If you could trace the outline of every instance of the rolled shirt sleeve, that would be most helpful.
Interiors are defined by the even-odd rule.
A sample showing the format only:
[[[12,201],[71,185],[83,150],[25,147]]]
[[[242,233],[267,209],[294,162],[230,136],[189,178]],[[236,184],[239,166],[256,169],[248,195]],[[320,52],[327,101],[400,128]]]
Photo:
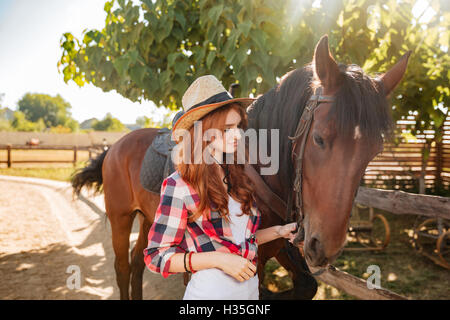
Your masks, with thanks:
[[[186,250],[179,246],[183,239],[187,224],[187,209],[184,200],[183,189],[176,187],[176,180],[169,176],[163,182],[161,188],[161,196],[159,205],[155,213],[155,218],[148,235],[148,246],[144,251],[144,260],[149,270],[155,273],[161,273],[164,278],[178,272],[169,272],[170,264],[170,258],[176,253],[184,253]]]

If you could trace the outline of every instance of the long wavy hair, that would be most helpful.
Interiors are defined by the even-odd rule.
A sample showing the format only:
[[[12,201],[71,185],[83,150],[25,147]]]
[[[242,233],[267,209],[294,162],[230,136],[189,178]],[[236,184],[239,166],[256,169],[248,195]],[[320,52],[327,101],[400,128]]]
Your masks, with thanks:
[[[189,129],[189,133],[191,138],[192,143],[188,143],[189,139],[182,139],[178,157],[182,157],[186,148],[191,148],[190,157],[190,163],[182,161],[175,165],[181,177],[195,189],[199,196],[200,202],[197,209],[189,219],[192,222],[202,215],[207,219],[212,218],[208,215],[209,209],[219,212],[221,217],[229,221],[228,198],[228,194],[220,177],[218,170],[220,169],[218,163],[207,164],[202,157],[201,163],[194,163],[194,153],[194,148],[201,146],[201,150],[195,150],[198,153],[203,156],[203,152],[215,137],[211,137],[210,141],[203,141],[203,134],[209,129],[218,129],[224,135],[227,113],[233,109],[240,114],[241,120],[238,127],[246,131],[248,124],[247,115],[245,109],[237,103],[232,103],[216,109],[200,119],[202,122],[202,134],[197,136],[197,141],[194,142],[194,126]],[[242,162],[248,163],[248,149],[245,147],[245,159],[241,159],[238,163],[238,154],[237,150],[232,154],[223,154],[223,165],[227,167],[230,174],[228,179],[232,186],[229,194],[237,201],[241,203],[242,214],[250,215],[254,199],[253,192],[254,188],[252,183],[244,171],[244,165]],[[226,159],[232,155],[234,161],[228,165]]]

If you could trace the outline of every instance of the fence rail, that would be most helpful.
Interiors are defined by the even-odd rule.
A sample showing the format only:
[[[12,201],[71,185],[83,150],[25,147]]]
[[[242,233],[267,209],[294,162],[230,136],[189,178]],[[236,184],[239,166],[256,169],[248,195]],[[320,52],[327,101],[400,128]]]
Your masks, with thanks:
[[[420,215],[434,218],[438,217],[446,219],[450,219],[450,197],[445,197],[417,194],[410,193],[402,191],[375,189],[363,187],[359,187],[357,196],[355,201],[363,205],[389,211],[390,213],[400,215],[405,214]],[[382,300],[386,299],[393,300],[400,300],[407,298],[383,288],[375,289],[368,289],[366,281],[342,271],[331,265],[320,275],[316,277],[320,280],[359,299],[371,299]],[[314,268],[311,268],[312,273],[318,270]]]
[[[97,153],[103,150],[103,146],[85,147],[87,146],[68,146],[64,145],[60,146],[55,145],[53,146],[37,146],[15,145],[0,145],[0,150],[6,150],[7,154],[6,160],[0,160],[0,164],[5,162],[10,169],[13,163],[72,163],[74,167],[78,160],[78,151],[88,151],[89,155],[89,159],[91,158],[93,153]],[[13,160],[13,150],[47,150],[62,151],[73,150],[73,158],[70,160],[44,160],[40,159],[18,160]]]

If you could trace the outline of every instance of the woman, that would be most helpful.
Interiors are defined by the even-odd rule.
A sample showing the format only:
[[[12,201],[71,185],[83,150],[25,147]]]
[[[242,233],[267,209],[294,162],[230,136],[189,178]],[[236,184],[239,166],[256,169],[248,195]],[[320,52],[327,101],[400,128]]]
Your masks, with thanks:
[[[164,277],[181,272],[190,272],[192,275],[182,299],[259,299],[259,287],[256,266],[258,245],[281,237],[293,240],[296,223],[257,230],[262,216],[256,206],[251,182],[245,174],[243,162],[239,162],[237,149],[241,136],[241,129],[246,129],[247,121],[245,109],[255,99],[247,98],[233,98],[213,75],[199,77],[187,90],[182,99],[184,114],[173,124],[173,139],[177,144],[176,170],[162,182],[160,203],[155,214],[155,219],[148,234],[149,245],[144,251],[144,259],[147,266],[152,272],[161,273]],[[198,161],[198,154],[202,161]]]

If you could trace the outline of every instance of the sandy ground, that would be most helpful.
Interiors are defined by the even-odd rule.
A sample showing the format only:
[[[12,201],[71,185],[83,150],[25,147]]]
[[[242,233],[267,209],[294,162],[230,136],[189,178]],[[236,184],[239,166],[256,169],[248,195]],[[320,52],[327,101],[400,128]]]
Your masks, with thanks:
[[[72,200],[70,184],[39,179],[0,176],[0,299],[119,299],[119,291],[116,284],[113,262],[114,256],[111,241],[111,229],[104,213],[102,197],[89,197],[91,203],[79,200]],[[182,274],[173,275],[166,279],[146,269],[144,273],[143,293],[144,299],[181,299],[185,290]],[[132,247],[137,238],[138,220],[136,218],[130,238]],[[80,270],[80,288],[74,288],[74,270]]]

